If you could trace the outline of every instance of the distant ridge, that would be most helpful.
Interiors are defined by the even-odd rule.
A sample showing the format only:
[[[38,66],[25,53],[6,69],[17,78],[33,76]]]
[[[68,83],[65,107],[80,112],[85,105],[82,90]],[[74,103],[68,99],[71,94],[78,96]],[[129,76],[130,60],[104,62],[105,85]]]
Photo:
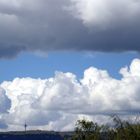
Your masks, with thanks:
[[[28,131],[14,131],[4,132],[0,132],[0,140],[32,140],[30,139],[37,140],[59,140],[70,139],[72,137],[73,133],[74,132],[63,132],[47,131],[35,130],[32,130]]]

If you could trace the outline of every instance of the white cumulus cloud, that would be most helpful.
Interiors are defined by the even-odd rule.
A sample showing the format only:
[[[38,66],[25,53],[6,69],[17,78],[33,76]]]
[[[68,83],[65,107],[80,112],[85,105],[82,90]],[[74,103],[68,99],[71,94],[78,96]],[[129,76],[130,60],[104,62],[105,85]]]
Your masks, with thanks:
[[[8,111],[10,108],[11,104],[10,100],[7,96],[4,89],[0,87],[0,113],[4,113],[8,112]]]
[[[8,127],[5,121],[4,116],[6,114],[7,114],[11,106],[11,101],[6,94],[5,90],[1,87],[0,88],[0,129],[6,129]]]
[[[83,117],[86,117],[90,119],[94,119],[100,122],[104,121],[109,115],[114,114],[128,115],[138,113],[140,110],[140,72],[140,59],[134,59],[129,66],[121,68],[120,73],[122,74],[122,78],[119,80],[111,77],[107,71],[91,67],[85,70],[84,74],[82,79],[78,79],[74,74],[69,72],[67,73],[60,72],[56,72],[54,77],[47,79],[20,78],[16,78],[12,81],[6,81],[1,84],[1,86],[5,91],[2,90],[0,93],[2,98],[0,98],[0,104],[1,102],[0,110],[3,115],[4,110],[9,109],[9,113],[4,115],[4,122],[10,127],[7,129],[14,129],[18,128],[23,125],[26,120],[30,127],[33,128],[61,130],[67,130],[72,129],[76,120]],[[9,102],[9,98],[11,102],[11,108],[4,108]]]

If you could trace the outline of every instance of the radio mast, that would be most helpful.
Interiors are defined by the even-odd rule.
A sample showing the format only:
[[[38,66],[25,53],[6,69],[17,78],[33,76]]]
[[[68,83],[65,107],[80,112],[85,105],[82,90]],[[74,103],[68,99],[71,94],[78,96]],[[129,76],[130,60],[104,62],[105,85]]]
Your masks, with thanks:
[[[25,133],[27,129],[27,125],[25,120],[24,129],[25,127]]]

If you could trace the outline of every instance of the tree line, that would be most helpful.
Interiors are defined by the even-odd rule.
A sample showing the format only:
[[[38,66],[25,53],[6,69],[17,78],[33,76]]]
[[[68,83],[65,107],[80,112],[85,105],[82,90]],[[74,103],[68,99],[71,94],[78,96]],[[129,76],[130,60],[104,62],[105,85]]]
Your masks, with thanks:
[[[72,140],[140,140],[140,126],[139,122],[135,123],[129,123],[131,122],[121,120],[117,115],[116,115],[112,117],[113,123],[114,124],[112,128],[112,126],[104,125],[98,125],[98,124],[91,121],[85,119],[81,120],[79,120],[76,122],[74,135],[72,136]]]

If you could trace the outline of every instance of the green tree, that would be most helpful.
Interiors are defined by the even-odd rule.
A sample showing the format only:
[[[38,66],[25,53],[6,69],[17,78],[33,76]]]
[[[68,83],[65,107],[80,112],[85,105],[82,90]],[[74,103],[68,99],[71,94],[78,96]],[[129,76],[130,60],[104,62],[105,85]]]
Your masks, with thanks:
[[[91,122],[93,121],[88,121],[84,119],[82,120],[78,120],[76,124],[75,133],[74,137],[73,135],[73,140],[99,140],[100,136],[100,131],[102,127],[98,126],[98,124],[96,123]]]
[[[133,124],[131,124],[127,121],[122,121],[116,114],[113,118],[113,120],[115,124],[114,136],[114,140],[140,140],[140,127],[139,123]]]
[[[140,140],[140,125],[137,121],[137,123],[129,123],[128,121],[124,121],[119,118],[120,117],[116,115],[112,117],[114,123],[114,127],[109,126],[105,125],[100,126],[96,123],[91,122],[93,121],[84,120],[86,119],[80,120],[78,120],[76,124],[75,130],[75,134],[73,136],[72,140]]]

